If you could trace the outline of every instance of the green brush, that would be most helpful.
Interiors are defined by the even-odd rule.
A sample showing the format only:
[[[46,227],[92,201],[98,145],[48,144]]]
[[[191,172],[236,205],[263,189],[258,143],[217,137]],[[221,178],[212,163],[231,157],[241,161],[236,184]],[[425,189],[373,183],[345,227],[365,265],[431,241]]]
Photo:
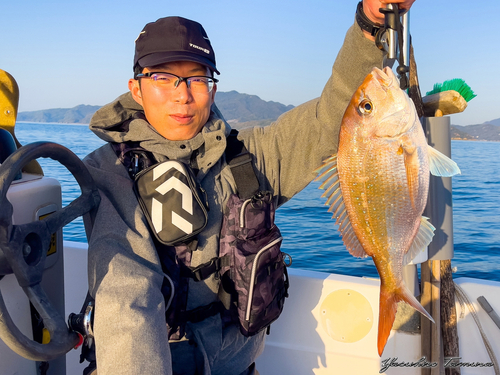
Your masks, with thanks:
[[[430,95],[435,94],[441,92],[452,90],[456,91],[468,102],[476,96],[470,86],[466,84],[463,79],[455,78],[457,79],[448,80],[441,84],[435,84],[432,90],[426,93],[426,95]]]
[[[422,99],[424,106],[424,113],[426,117],[440,116],[463,112],[467,106],[467,102],[476,97],[472,89],[461,79],[452,79],[440,84],[435,84],[433,90],[429,91],[426,96]]]

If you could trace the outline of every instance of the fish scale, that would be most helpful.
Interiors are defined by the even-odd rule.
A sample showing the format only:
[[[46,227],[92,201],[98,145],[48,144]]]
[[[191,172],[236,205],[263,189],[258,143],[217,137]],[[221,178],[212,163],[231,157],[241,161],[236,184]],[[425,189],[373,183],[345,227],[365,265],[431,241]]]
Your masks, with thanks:
[[[458,166],[450,159],[428,146],[413,104],[404,91],[399,88],[399,82],[390,68],[379,69],[374,68],[354,94],[343,117],[340,134],[338,154],[327,159],[317,171],[326,198],[341,233],[344,243],[351,254],[357,257],[371,256],[381,278],[377,353],[382,354],[395,318],[398,301],[405,301],[432,321],[432,318],[405,286],[402,276],[403,265],[428,246],[432,239],[434,228],[422,215],[427,199],[430,170],[434,175],[448,176],[459,173]]]

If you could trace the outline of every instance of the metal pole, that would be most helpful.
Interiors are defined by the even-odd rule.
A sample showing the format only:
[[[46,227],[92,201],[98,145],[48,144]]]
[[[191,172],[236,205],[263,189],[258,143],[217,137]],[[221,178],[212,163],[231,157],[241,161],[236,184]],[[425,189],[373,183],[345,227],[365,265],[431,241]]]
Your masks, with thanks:
[[[426,294],[421,297],[425,302],[425,306],[432,315],[437,324],[429,326],[422,321],[422,352],[430,356],[430,361],[439,365],[431,369],[430,374],[435,375],[444,374],[443,351],[442,344],[441,323],[441,261],[449,261],[453,256],[452,192],[451,178],[431,176],[429,186],[429,192],[428,203],[424,213],[436,228],[434,238],[428,248],[429,256],[429,261],[422,265],[422,284]],[[424,120],[424,128],[429,145],[450,158],[451,154],[450,117],[431,117]],[[430,341],[431,346],[426,348]]]
[[[405,66],[409,68],[410,66],[410,47],[411,43],[410,34],[410,9],[403,14],[402,19],[402,23],[404,36],[403,41],[403,51],[399,52],[403,54],[403,61]],[[409,80],[409,71],[407,74]]]
[[[428,203],[424,213],[425,216],[429,217],[430,221],[436,228],[435,235],[429,247],[429,260],[448,260],[454,257],[453,243],[452,181],[450,177],[439,177],[431,175],[429,187],[429,194]],[[425,118],[425,122],[424,126],[429,145],[449,157],[451,156],[451,148],[450,117],[435,117]]]
[[[395,21],[394,20],[394,13],[386,14],[386,23],[385,25],[387,29],[386,31],[388,36],[387,41],[388,45],[387,56],[388,59],[396,59],[397,57],[398,36],[396,31],[394,28]],[[387,9],[393,10],[398,5],[391,4],[387,4]]]

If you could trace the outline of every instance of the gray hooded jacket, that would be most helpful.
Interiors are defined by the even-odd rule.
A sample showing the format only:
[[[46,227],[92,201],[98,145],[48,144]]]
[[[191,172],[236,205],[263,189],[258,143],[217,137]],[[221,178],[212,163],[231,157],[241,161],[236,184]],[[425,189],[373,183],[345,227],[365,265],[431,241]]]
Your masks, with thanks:
[[[204,375],[235,375],[243,373],[261,352],[264,345],[264,333],[245,339],[235,325],[222,329],[221,318],[217,315],[195,324],[188,324],[186,341],[168,343],[165,321],[165,304],[160,288],[164,277],[158,257],[148,230],[148,225],[132,189],[132,180],[108,143],[87,156],[84,160],[99,188],[101,201],[89,244],[89,291],[97,301],[94,326],[98,370],[99,374],[189,374],[200,373]],[[356,24],[349,29],[343,46],[334,64],[332,74],[320,97],[295,108],[284,114],[274,123],[267,127],[241,130],[238,137],[253,156],[261,189],[272,191],[280,206],[304,188],[315,177],[313,172],[324,159],[337,151],[339,128],[344,111],[353,93],[373,67],[381,65],[383,54],[373,43],[365,38]],[[223,206],[235,189],[233,177],[225,161],[224,153],[230,128],[215,108],[203,130],[191,140],[170,142],[157,133],[146,121],[142,109],[128,93],[97,111],[89,126],[98,137],[109,142],[139,141],[142,147],[152,152],[159,161],[170,159],[189,161],[194,150],[199,171],[197,178],[208,194],[210,209],[207,227],[199,236],[199,245],[192,257],[192,266],[197,266],[218,255]],[[218,280],[211,277],[201,282],[191,282],[188,297],[188,310],[217,300]],[[130,123],[127,131],[120,130],[118,126],[126,121]]]

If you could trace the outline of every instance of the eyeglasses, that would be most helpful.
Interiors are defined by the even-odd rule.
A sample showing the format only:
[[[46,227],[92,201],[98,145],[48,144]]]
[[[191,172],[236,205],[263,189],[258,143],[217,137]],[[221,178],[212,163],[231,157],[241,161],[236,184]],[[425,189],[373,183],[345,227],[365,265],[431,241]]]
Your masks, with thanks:
[[[209,93],[213,88],[214,84],[218,82],[218,80],[214,78],[203,76],[180,77],[174,74],[162,72],[149,72],[136,75],[135,79],[144,78],[150,78],[154,86],[165,91],[172,91],[176,89],[182,81],[186,82],[187,87],[194,92],[203,93]]]

